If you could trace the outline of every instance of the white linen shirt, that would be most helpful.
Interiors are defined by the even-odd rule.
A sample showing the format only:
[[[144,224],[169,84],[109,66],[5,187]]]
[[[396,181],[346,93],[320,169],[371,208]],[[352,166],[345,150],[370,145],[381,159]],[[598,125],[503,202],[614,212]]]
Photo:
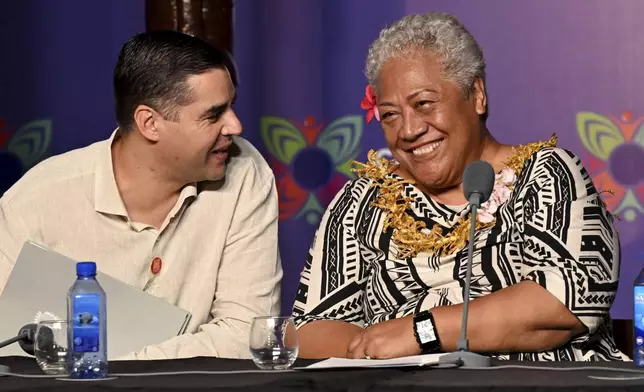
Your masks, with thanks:
[[[189,311],[192,317],[185,334],[154,346],[148,346],[121,359],[170,359],[201,356],[236,358],[249,358],[248,337],[253,316],[279,315],[280,291],[282,270],[278,249],[278,206],[276,186],[272,171],[256,149],[247,141],[239,137],[232,138],[240,153],[231,157],[224,180],[187,185],[160,229],[130,220],[117,188],[113,170],[111,148],[118,129],[109,139],[45,160],[30,170],[0,198],[0,295],[24,242],[29,239],[76,260],[95,261],[100,271]],[[161,269],[155,276],[150,265],[156,256],[162,259]]]

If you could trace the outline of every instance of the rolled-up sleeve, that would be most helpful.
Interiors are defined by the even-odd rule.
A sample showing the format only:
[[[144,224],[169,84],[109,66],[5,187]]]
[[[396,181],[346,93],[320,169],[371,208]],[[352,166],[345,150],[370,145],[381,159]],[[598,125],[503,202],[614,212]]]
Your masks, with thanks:
[[[324,214],[310,250],[299,284],[293,310],[296,326],[299,328],[309,322],[317,320],[337,320],[351,323],[363,328],[365,319],[363,308],[365,275],[354,227],[357,211],[354,201],[360,198],[354,193],[360,191],[354,187],[355,182],[349,182],[334,198]]]
[[[541,285],[566,306],[587,327],[588,332],[575,338],[573,342],[582,342],[587,340],[607,318],[615,297],[618,282],[620,258],[618,234],[612,216],[606,209],[588,174],[577,157],[564,150],[554,149],[537,155],[537,159],[542,160],[534,167],[551,172],[547,179],[534,184],[524,197],[524,231],[522,276],[524,280],[531,280]]]

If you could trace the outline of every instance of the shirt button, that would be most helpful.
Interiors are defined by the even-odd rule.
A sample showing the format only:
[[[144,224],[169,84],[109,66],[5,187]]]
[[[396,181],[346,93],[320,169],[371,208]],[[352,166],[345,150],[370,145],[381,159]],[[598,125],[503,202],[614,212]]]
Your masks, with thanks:
[[[152,274],[156,275],[161,271],[162,265],[162,261],[160,257],[156,257],[152,260],[150,268]]]

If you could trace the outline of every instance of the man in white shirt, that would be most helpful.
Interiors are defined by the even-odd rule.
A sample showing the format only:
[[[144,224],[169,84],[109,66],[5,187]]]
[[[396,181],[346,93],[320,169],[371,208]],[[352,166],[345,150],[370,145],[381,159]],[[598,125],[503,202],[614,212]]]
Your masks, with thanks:
[[[32,240],[77,260],[96,260],[99,270],[191,312],[192,318],[186,334],[129,355],[128,359],[168,359],[201,356],[249,358],[248,337],[252,317],[278,314],[282,271],[277,245],[278,203],[273,173],[259,153],[246,141],[239,137],[242,127],[232,108],[236,90],[226,66],[226,55],[197,38],[175,32],[152,32],[134,36],[122,48],[114,74],[116,116],[119,128],[107,140],[45,160],[28,173],[0,198],[0,294],[25,240]]]

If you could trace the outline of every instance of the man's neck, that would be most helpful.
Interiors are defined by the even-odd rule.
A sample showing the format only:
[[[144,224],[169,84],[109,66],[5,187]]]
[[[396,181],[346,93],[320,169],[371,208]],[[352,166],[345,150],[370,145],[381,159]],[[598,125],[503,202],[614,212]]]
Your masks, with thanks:
[[[137,139],[134,134],[127,137],[122,137],[114,141],[111,152],[112,156],[114,176],[119,193],[129,216],[132,221],[149,225],[160,229],[168,214],[176,204],[184,184],[179,184],[167,179],[152,155],[147,152],[148,150],[137,145],[146,142]]]

